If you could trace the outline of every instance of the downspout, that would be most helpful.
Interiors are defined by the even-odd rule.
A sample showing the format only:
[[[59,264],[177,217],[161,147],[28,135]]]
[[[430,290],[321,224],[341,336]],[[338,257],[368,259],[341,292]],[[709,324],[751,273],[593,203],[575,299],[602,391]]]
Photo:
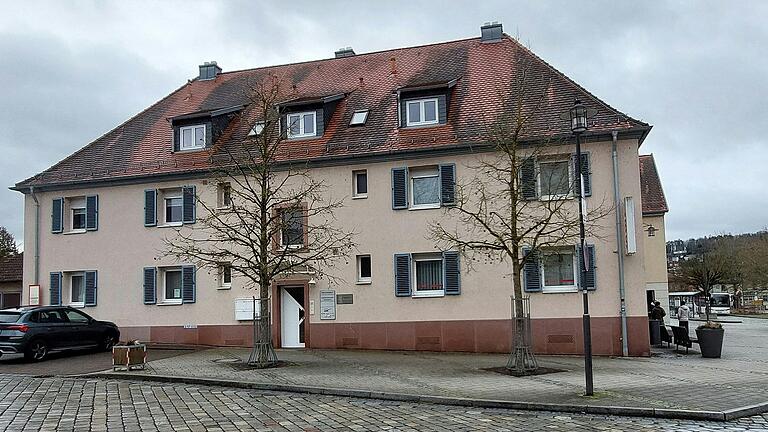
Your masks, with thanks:
[[[615,208],[617,249],[618,268],[619,276],[620,313],[621,325],[622,355],[629,356],[628,346],[626,298],[624,264],[624,237],[622,227],[622,215],[621,198],[619,184],[619,170],[617,146],[617,131],[612,131],[612,152],[613,174],[614,204]]]
[[[30,186],[30,193],[35,203],[35,223],[34,246],[35,250],[34,257],[34,285],[39,285],[39,248],[40,240],[39,242],[40,214],[40,205],[37,197],[35,193],[34,186]]]

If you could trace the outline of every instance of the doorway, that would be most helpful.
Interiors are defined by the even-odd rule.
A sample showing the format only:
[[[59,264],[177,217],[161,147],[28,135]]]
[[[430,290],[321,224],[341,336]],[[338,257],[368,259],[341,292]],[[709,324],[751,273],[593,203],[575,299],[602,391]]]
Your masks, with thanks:
[[[305,313],[304,304],[305,302],[304,287],[300,286],[292,287],[280,287],[280,302],[281,346],[284,348],[301,348],[305,347]]]

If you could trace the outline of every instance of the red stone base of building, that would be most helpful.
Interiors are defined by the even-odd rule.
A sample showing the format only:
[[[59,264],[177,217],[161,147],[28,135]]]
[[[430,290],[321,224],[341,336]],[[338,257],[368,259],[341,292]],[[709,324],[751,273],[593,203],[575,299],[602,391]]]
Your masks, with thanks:
[[[441,321],[374,323],[311,323],[305,333],[307,338],[305,342],[308,348],[323,349],[419,350],[426,351],[496,353],[508,353],[511,348],[511,322],[507,320],[475,320],[471,321]],[[252,328],[249,324],[204,326],[191,329],[174,326],[158,326],[121,328],[121,340],[133,339],[161,343],[219,346],[250,346],[252,342]],[[554,318],[550,319],[534,319],[532,326],[535,352],[539,354],[577,355],[583,353],[582,318]],[[592,317],[593,354],[605,356],[618,356],[622,355],[620,321],[618,317]],[[628,317],[629,355],[634,356],[649,356],[650,352],[647,317]],[[274,344],[279,347],[279,336]]]

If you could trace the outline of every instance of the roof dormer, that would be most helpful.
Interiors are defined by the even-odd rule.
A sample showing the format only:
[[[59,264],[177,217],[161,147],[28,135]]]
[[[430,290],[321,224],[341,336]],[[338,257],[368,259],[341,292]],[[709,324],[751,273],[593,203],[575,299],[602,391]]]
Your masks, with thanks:
[[[347,96],[345,93],[337,93],[328,95],[316,97],[300,97],[288,100],[277,104],[280,111],[280,126],[285,138],[290,139],[306,139],[320,137],[324,134],[325,128],[333,114],[340,100]]]
[[[446,124],[448,118],[450,94],[458,79],[448,81],[406,86],[396,89],[400,127],[406,128],[417,127],[425,127]]]
[[[173,130],[173,152],[199,151],[211,147],[228,125],[232,118],[245,107],[242,105],[201,111],[179,115],[168,119],[171,123]]]

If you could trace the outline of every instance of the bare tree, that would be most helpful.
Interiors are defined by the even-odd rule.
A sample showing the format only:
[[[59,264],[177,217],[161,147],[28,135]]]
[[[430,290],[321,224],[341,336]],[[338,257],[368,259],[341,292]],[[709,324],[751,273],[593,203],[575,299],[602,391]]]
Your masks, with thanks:
[[[343,199],[334,198],[326,183],[313,177],[306,164],[291,164],[285,130],[295,126],[290,124],[281,127],[281,101],[291,97],[282,91],[282,80],[274,76],[248,82],[248,105],[238,120],[254,124],[251,134],[241,142],[224,145],[211,157],[215,167],[211,172],[211,187],[216,188],[218,202],[214,203],[198,198],[198,205],[204,209],[193,230],[180,229],[175,237],[167,240],[167,254],[182,260],[191,260],[200,267],[215,271],[228,271],[244,280],[247,287],[259,289],[258,326],[254,323],[254,344],[249,363],[257,367],[269,367],[278,361],[272,345],[269,299],[273,284],[283,278],[298,274],[334,282],[335,276],[327,272],[341,259],[346,258],[354,247],[354,233],[338,228],[335,222],[334,211],[343,205]]]
[[[494,151],[483,157],[467,170],[474,174],[468,179],[456,183],[456,205],[445,210],[449,217],[431,224],[430,235],[440,247],[457,249],[470,264],[475,261],[511,266],[513,286],[513,346],[507,368],[519,374],[530,373],[539,368],[532,350],[528,301],[523,294],[522,270],[549,248],[576,244],[579,231],[578,206],[572,197],[580,191],[572,179],[578,179],[579,174],[574,168],[558,171],[539,172],[539,162],[555,156],[556,146],[566,144],[564,140],[526,140],[532,133],[532,124],[542,116],[551,84],[546,73],[536,73],[529,63],[521,63],[509,90],[499,97],[505,104],[500,115],[488,123],[485,134]],[[595,237],[598,233],[596,222],[613,211],[606,201],[592,198],[593,205],[586,214],[588,235]],[[569,159],[569,164],[579,166]]]

